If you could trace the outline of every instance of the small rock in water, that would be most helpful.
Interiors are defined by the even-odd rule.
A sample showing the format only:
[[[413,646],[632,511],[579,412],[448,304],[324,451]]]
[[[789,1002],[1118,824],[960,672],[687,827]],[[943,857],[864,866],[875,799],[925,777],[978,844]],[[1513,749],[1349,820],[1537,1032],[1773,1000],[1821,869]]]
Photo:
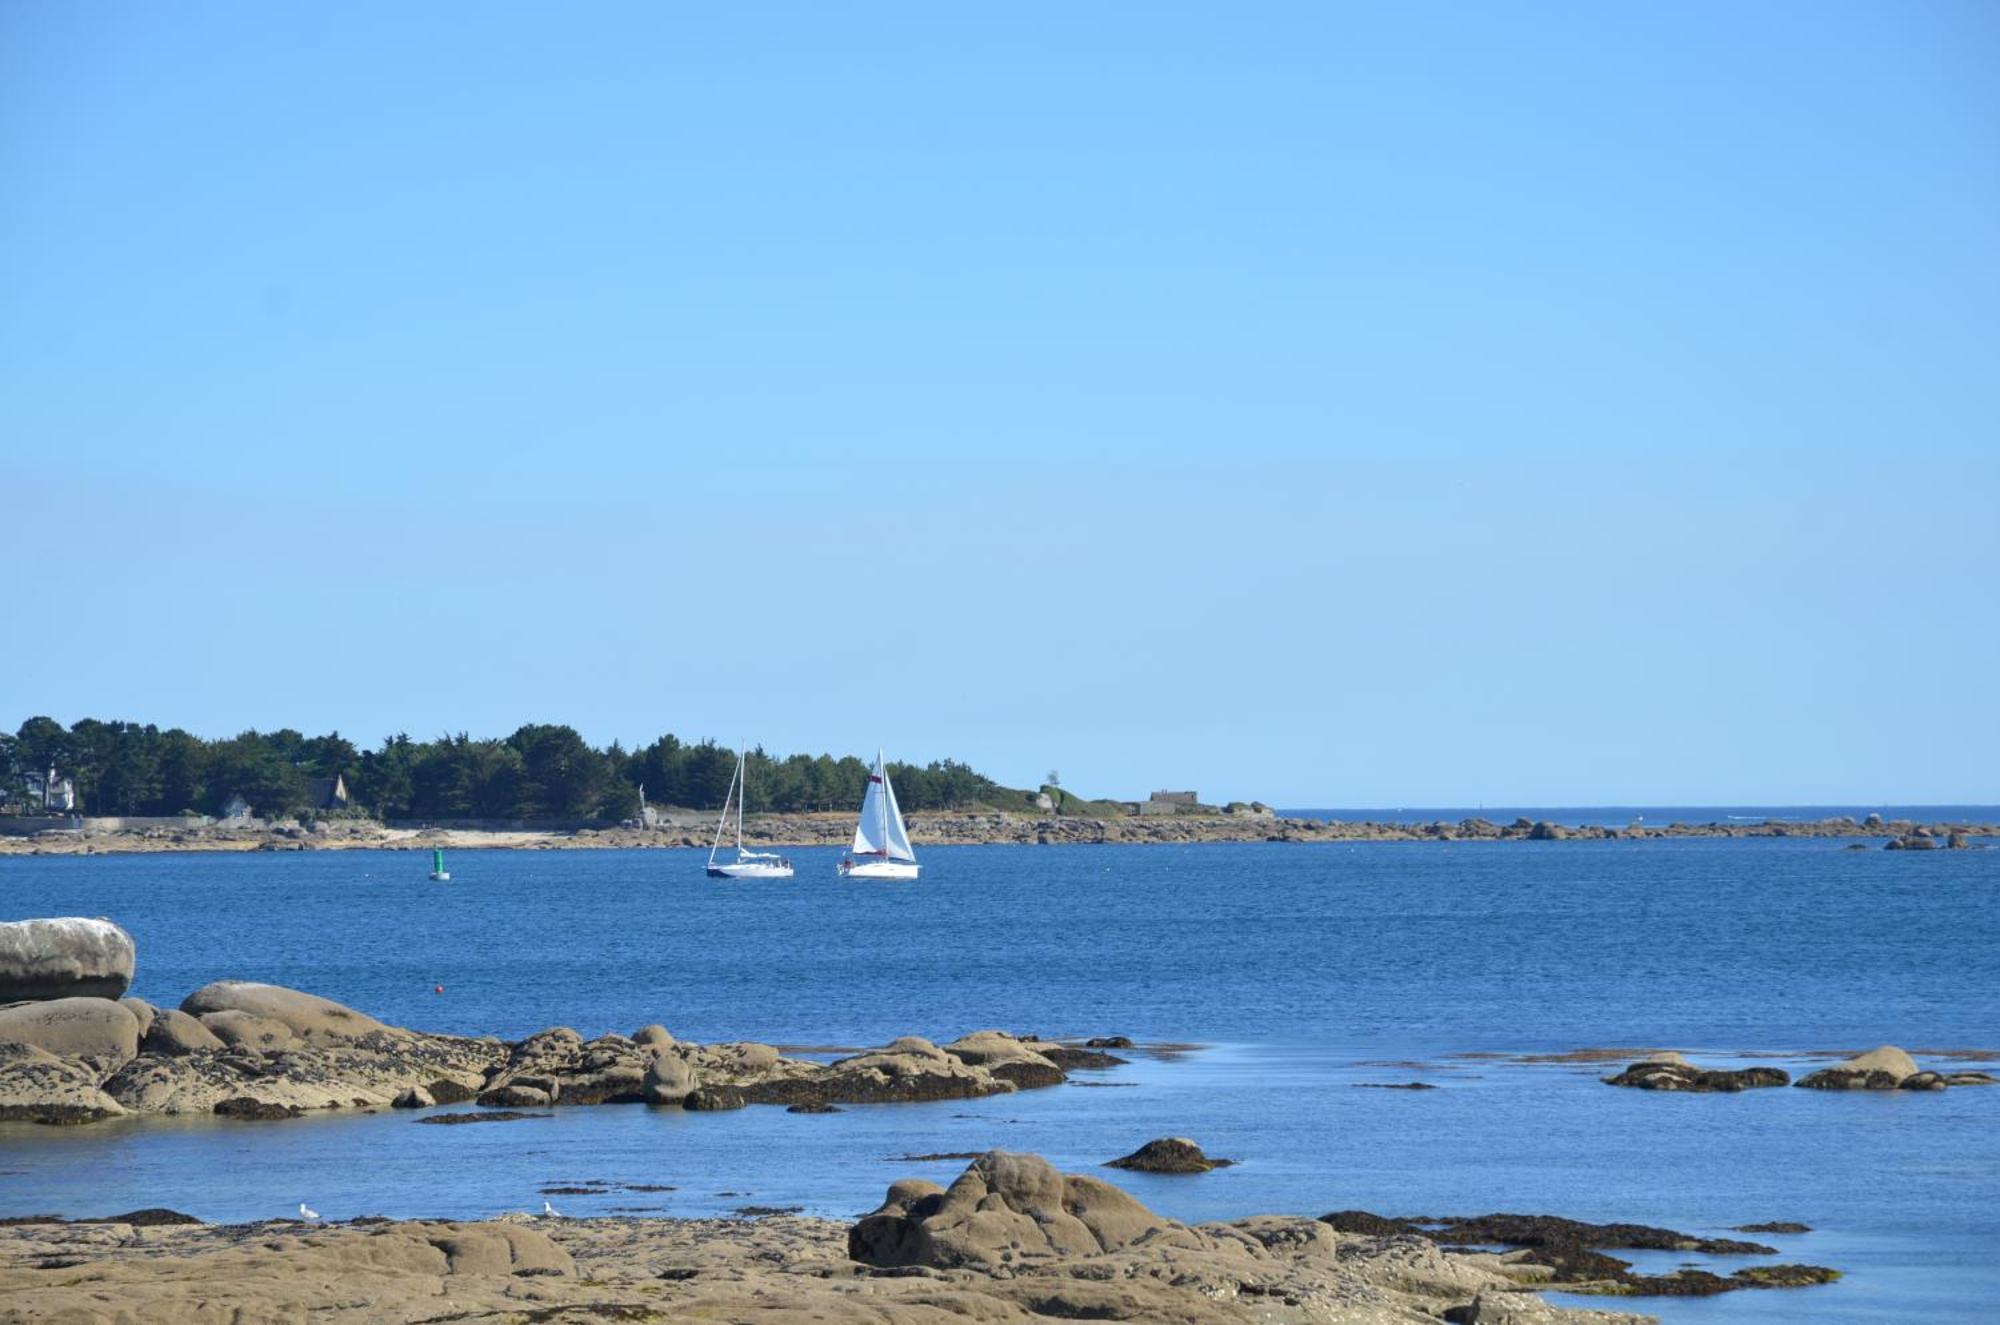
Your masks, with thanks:
[[[498,1110],[478,1112],[456,1112],[430,1115],[413,1120],[420,1124],[451,1125],[472,1123],[501,1122],[539,1118],[552,1118],[554,1114],[541,1112],[523,1112]]]
[[[1151,1140],[1131,1154],[1106,1163],[1110,1167],[1144,1172],[1180,1174],[1205,1172],[1233,1164],[1233,1160],[1207,1157],[1198,1144],[1188,1138],[1173,1137]]]
[[[1735,1226],[1732,1231],[1751,1233],[1799,1234],[1812,1231],[1809,1225],[1790,1221],[1771,1221],[1763,1223],[1757,1223]]]
[[[268,1101],[246,1096],[239,1096],[221,1100],[215,1104],[212,1111],[216,1116],[249,1120],[277,1120],[297,1118],[302,1115],[302,1110],[296,1106]]]

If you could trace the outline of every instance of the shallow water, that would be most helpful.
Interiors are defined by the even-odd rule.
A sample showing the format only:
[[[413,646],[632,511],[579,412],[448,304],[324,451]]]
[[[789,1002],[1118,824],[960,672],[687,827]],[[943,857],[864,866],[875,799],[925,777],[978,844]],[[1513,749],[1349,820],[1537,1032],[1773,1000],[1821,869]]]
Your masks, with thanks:
[[[1848,853],[1839,842],[1723,841],[927,849],[921,885],[853,885],[832,879],[833,851],[794,851],[801,877],[790,884],[711,884],[693,851],[453,852],[453,884],[425,883],[426,856],[392,852],[0,858],[0,914],[109,914],[139,939],[138,995],[168,1005],[212,977],[263,979],[309,989],[421,1029],[518,1035],[558,1023],[592,1034],[661,1020],[680,1036],[854,1046],[916,1031],[942,1039],[979,1026],[1203,1042],[1182,1059],[1143,1058],[1082,1084],[981,1101],[793,1115],[766,1107],[718,1116],[611,1106],[478,1127],[422,1127],[398,1112],[259,1124],[141,1120],[82,1129],[0,1128],[0,1213],[99,1213],[161,1203],[218,1220],[280,1216],[304,1199],[326,1214],[478,1215],[539,1206],[544,1184],[674,1184],[676,1192],[550,1197],[570,1214],[637,1206],[698,1215],[755,1203],[850,1217],[904,1173],[948,1179],[962,1162],[895,1162],[894,1155],[1008,1146],[1086,1169],[1160,1134],[1188,1134],[1241,1165],[1192,1179],[1117,1175],[1142,1200],[1183,1219],[1356,1208],[1407,1214],[1540,1211],[1716,1232],[1736,1223],[1795,1218],[1816,1232],[1768,1239],[1787,1258],[1837,1266],[1848,1278],[1829,1288],[1647,1303],[1667,1321],[1974,1320],[2000,1283],[2000,1089],[1854,1096],[1787,1090],[1686,1098],[1604,1088],[1597,1065],[1534,1065],[1450,1055],[1630,1045],[1781,1055],[1897,1042],[1913,1048],[1998,1047],[2000,852]],[[1354,1082],[1416,1079],[1441,1087],[1427,1092],[1352,1089]]]

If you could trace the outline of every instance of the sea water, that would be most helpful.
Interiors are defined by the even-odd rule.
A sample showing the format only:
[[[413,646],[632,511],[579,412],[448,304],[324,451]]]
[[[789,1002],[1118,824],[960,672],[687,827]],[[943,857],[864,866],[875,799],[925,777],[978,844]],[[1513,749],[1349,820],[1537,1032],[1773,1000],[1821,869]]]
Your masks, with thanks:
[[[1764,1237],[1781,1255],[1846,1271],[1832,1287],[1644,1303],[1667,1321],[1981,1319],[2000,1284],[2000,1087],[1849,1095],[1784,1089],[1687,1097],[1606,1088],[1604,1064],[1516,1060],[1599,1046],[1670,1046],[1732,1067],[1759,1060],[1806,1072],[1826,1053],[1896,1043],[1917,1051],[2000,1048],[2000,850],[1887,854],[1822,839],[926,848],[920,884],[861,884],[834,878],[835,852],[797,849],[790,883],[711,882],[693,851],[453,851],[451,884],[428,883],[428,856],[382,851],[0,858],[0,916],[104,914],[135,934],[140,966],[132,993],[167,1007],[212,978],[264,980],[325,994],[399,1025],[515,1037],[558,1023],[591,1035],[660,1021],[684,1039],[752,1038],[832,1052],[915,1032],[941,1040],[982,1027],[1193,1045],[1049,1089],[978,1100],[794,1115],[772,1107],[715,1115],[619,1106],[555,1110],[555,1117],[467,1127],[419,1126],[410,1112],[330,1115],[274,1124],[142,1118],[71,1129],[0,1125],[0,1213],[98,1214],[162,1204],[218,1221],[280,1217],[304,1200],[326,1215],[475,1216],[540,1207],[543,1187],[605,1185],[602,1194],[547,1197],[566,1213],[720,1214],[753,1204],[851,1218],[905,1174],[948,1181],[963,1162],[900,1160],[906,1154],[1016,1148],[1085,1172],[1157,1135],[1188,1135],[1239,1165],[1195,1178],[1108,1174],[1161,1212],[1189,1220],[1353,1208],[1430,1215],[1515,1211],[1656,1223],[1712,1236],[1746,1221],[1802,1220],[1814,1233]],[[1637,1256],[1646,1269],[1670,1269],[1682,1256]],[[1429,1092],[1360,1088],[1418,1080]]]

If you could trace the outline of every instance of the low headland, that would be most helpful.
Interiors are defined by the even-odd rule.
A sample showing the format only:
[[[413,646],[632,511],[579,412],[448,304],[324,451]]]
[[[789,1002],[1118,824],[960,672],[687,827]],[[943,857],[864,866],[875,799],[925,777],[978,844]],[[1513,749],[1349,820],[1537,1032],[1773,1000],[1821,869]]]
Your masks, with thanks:
[[[1169,845],[1273,842],[1303,844],[1370,842],[1445,843],[1577,842],[1776,838],[1843,840],[1850,846],[1905,850],[1980,848],[2000,837],[2000,824],[1841,817],[1824,819],[1573,826],[1518,817],[1505,823],[1479,818],[1419,823],[1284,817],[1260,807],[1201,814],[1093,816],[1035,815],[982,809],[909,813],[910,838],[918,845]],[[657,813],[651,825],[632,823],[446,820],[432,824],[390,823],[353,816],[309,816],[285,821],[153,822],[133,827],[118,819],[76,821],[0,836],[0,855],[50,855],[131,852],[469,848],[554,849],[708,848],[715,832],[712,819],[698,812],[668,810]],[[842,847],[853,837],[853,814],[846,812],[750,814],[744,821],[745,839],[764,847]]]
[[[175,727],[84,718],[68,726],[39,715],[0,735],[0,854],[466,847],[553,848],[708,847],[731,800],[745,810],[745,839],[769,847],[845,846],[850,840],[872,767],[856,755],[743,753],[740,781],[736,750],[666,734],[641,747],[593,746],[571,726],[529,723],[501,739],[448,734],[425,742],[399,733],[366,750],[335,732],[310,737],[290,728],[207,740]],[[1519,818],[1503,822],[1477,817],[1421,823],[1284,816],[1258,800],[1206,803],[1192,790],[1153,791],[1146,799],[1088,798],[1063,785],[1053,769],[1036,788],[1008,786],[960,761],[944,757],[924,764],[889,762],[886,770],[917,845],[1572,841],[1768,837],[1844,838],[1902,849],[1973,845],[2000,836],[2000,824],[1852,818],[1581,826]]]

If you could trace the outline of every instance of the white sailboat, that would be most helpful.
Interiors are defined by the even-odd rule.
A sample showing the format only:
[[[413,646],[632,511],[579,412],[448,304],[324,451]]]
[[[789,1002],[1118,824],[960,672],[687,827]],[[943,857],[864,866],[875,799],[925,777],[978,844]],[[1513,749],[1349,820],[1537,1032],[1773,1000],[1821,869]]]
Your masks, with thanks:
[[[725,802],[706,870],[708,877],[735,879],[790,879],[795,872],[789,860],[777,854],[746,850],[742,840],[742,821],[746,791],[746,752],[741,750]],[[732,802],[735,808],[735,860],[718,863],[717,856],[721,849],[724,835],[729,823]]]
[[[856,879],[913,880],[919,878],[919,870],[893,790],[886,773],[882,752],[878,749],[878,758],[869,782],[849,855],[839,863],[838,872],[844,877]]]

